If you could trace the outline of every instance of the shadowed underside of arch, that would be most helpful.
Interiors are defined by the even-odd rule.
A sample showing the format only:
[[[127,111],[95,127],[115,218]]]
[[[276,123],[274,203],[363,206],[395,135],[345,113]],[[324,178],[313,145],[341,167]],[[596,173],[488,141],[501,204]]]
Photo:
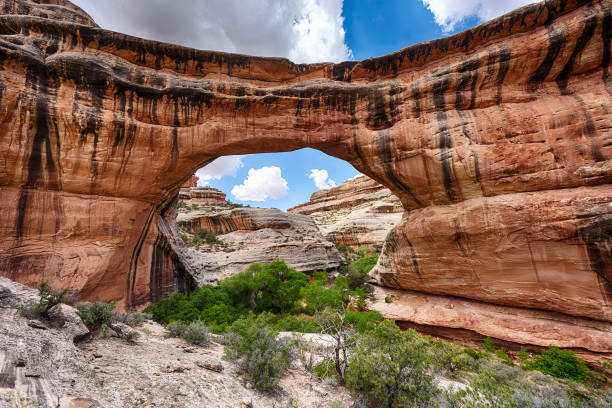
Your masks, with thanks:
[[[84,299],[120,300],[125,308],[141,306],[192,284],[176,253],[174,210],[178,186],[198,168],[222,155],[289,151],[309,146],[350,162],[355,168],[392,189],[407,210],[403,221],[388,237],[374,275],[380,285],[532,310],[546,310],[597,328],[597,334],[587,333],[573,346],[612,352],[612,273],[611,269],[612,217],[610,40],[612,28],[611,1],[556,0],[528,6],[463,33],[410,47],[383,57],[356,62],[299,65],[280,58],[265,58],[197,50],[135,38],[99,28],[81,9],[64,0],[44,1],[0,0],[0,274],[32,286],[44,279],[79,290]]]

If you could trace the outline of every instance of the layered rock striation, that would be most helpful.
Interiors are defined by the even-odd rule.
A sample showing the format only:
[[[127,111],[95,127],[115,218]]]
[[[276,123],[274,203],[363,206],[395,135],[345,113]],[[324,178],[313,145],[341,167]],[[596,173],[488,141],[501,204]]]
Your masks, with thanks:
[[[330,189],[320,190],[312,194],[309,202],[290,208],[288,212],[307,215],[313,219],[325,237],[335,244],[352,248],[365,247],[379,251],[382,246],[389,231],[400,223],[404,210],[398,198],[387,188],[366,176],[360,176]]]
[[[383,285],[503,305],[549,311],[610,323],[612,302],[611,253],[611,83],[610,72],[612,6],[608,0],[556,0],[530,5],[451,37],[418,44],[380,58],[340,63],[294,64],[287,60],[197,50],[130,37],[101,29],[84,12],[67,1],[0,0],[0,196],[0,274],[31,285],[46,279],[79,290],[85,300],[120,300],[123,307],[138,307],[190,284],[176,252],[175,203],[179,187],[196,169],[223,155],[284,151],[311,147],[350,162],[358,170],[392,190],[407,212],[387,240],[374,276]]]
[[[335,271],[344,261],[334,244],[324,239],[315,223],[308,216],[286,213],[276,209],[258,208],[240,208],[229,210],[219,207],[208,207],[202,210],[197,210],[178,214],[177,223],[180,230],[193,234],[201,230],[216,235],[217,243],[204,243],[180,251],[181,257],[188,266],[199,285],[215,283],[245,270],[253,263],[267,264],[277,260],[283,261],[290,267],[302,272],[308,273],[319,270]]]
[[[220,190],[215,188],[207,187],[195,187],[189,189],[189,200],[196,203],[219,204],[226,203],[226,194]]]

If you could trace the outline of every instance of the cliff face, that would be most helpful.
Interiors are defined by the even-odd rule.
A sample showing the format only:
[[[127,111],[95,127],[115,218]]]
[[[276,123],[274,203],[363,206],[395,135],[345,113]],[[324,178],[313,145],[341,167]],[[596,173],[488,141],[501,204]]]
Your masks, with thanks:
[[[289,214],[276,209],[258,208],[240,208],[229,210],[214,206],[210,206],[202,210],[195,210],[180,213],[177,218],[177,224],[180,230],[193,234],[201,230],[217,235],[218,243],[211,244],[203,243],[180,251],[181,257],[188,266],[198,285],[215,283],[245,270],[252,263],[267,264],[276,260],[282,260],[290,267],[302,272],[309,272],[326,269],[332,271],[338,268],[344,261],[333,243],[324,239],[313,220],[306,215]]]
[[[202,51],[139,39],[98,28],[88,15],[66,1],[0,0],[0,196],[0,274],[31,285],[45,279],[79,290],[88,300],[120,300],[123,306],[140,306],[189,283],[175,254],[173,217],[178,188],[196,169],[222,155],[283,151],[311,147],[350,162],[355,168],[392,190],[408,212],[386,243],[375,275],[381,284],[508,305],[548,310],[610,322],[612,301],[611,254],[611,86],[610,69],[612,6],[609,1],[558,0],[531,5],[465,32],[417,45],[380,58],[354,62],[296,65],[287,60]]]
[[[389,231],[400,223],[404,210],[400,202],[389,189],[366,176],[360,176],[327,190],[320,190],[312,194],[309,202],[290,208],[289,212],[307,215],[313,219],[327,240],[339,245],[353,248],[366,247],[380,251]]]

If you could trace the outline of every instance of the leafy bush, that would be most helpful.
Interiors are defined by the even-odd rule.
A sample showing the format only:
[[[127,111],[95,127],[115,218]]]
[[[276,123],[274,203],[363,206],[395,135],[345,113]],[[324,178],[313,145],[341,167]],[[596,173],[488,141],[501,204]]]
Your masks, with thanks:
[[[294,315],[283,315],[275,322],[274,327],[279,331],[291,331],[303,333],[316,333],[320,330],[317,324],[311,319],[305,318],[301,318]]]
[[[334,308],[338,308],[345,303],[343,294],[336,288],[332,287],[328,288],[317,284],[310,284],[300,289],[300,297],[305,305],[301,308],[306,314],[313,315],[323,310],[328,307]]]
[[[108,326],[118,319],[113,311],[118,303],[116,302],[106,303],[100,302],[96,302],[92,303],[88,302],[80,302],[75,305],[78,314],[86,326],[91,329],[97,328],[103,326]]]
[[[500,348],[495,351],[496,356],[505,364],[512,366],[514,365],[514,364],[510,358],[508,356],[506,352],[503,348]]]
[[[169,323],[166,327],[166,337],[182,337],[184,333],[187,326],[185,322],[181,321],[176,321]]]
[[[123,339],[124,339],[129,342],[134,342],[140,335],[141,334],[137,331],[133,330],[134,331],[127,332],[127,333],[123,335]]]
[[[474,349],[468,346],[464,347],[464,353],[476,360],[482,359],[485,355],[486,354],[482,352]]]
[[[195,235],[198,239],[209,245],[224,245],[223,241],[219,240],[215,234],[211,232],[207,231],[203,229],[200,229]]]
[[[277,333],[271,329],[261,317],[255,318],[250,317],[238,320],[229,328],[229,333],[226,337],[225,357],[236,362],[245,380],[249,381],[257,390],[270,391],[276,387],[290,365],[292,346],[291,342],[285,339],[277,339]]]
[[[218,286],[207,285],[195,290],[188,295],[179,293],[148,307],[145,312],[150,314],[155,321],[165,324],[179,320],[187,323],[199,320],[206,321],[214,333],[225,333],[233,322],[246,317],[251,313],[260,314],[268,312],[275,314],[267,317],[270,326],[276,330],[285,331],[316,332],[320,330],[312,320],[295,316],[301,313],[313,315],[327,308],[337,309],[345,307],[352,297],[365,299],[365,290],[361,287],[350,292],[347,279],[339,275],[332,285],[326,286],[322,284],[326,279],[324,271],[316,273],[314,282],[308,283],[309,277],[288,267],[284,262],[274,262],[268,265],[252,264],[246,271],[222,281]],[[383,319],[377,312],[364,312],[362,317],[356,312],[349,312],[348,319],[361,331],[371,328],[373,323]]]
[[[31,310],[42,315],[42,316],[47,317],[50,309],[61,303],[69,303],[70,299],[69,295],[72,289],[68,288],[64,288],[57,290],[52,289],[48,281],[43,281],[38,285],[38,290],[40,298],[39,302],[32,305]]]
[[[453,378],[458,376],[460,372],[467,370],[475,366],[474,362],[474,358],[467,354],[462,347],[455,343],[451,343],[442,341],[433,341],[430,351],[431,360],[437,372],[439,373]]]
[[[326,270],[318,271],[315,270],[313,273],[313,283],[320,285],[326,285],[328,281],[328,274]]]
[[[526,363],[526,367],[529,369],[537,370],[545,374],[548,374],[554,377],[570,379],[579,382],[583,382],[592,381],[594,377],[593,374],[587,367],[583,359],[577,358],[574,352],[570,350],[566,350],[551,346],[547,349],[542,351],[542,353],[533,360]]]
[[[306,285],[309,279],[307,275],[290,268],[283,261],[276,261],[264,266],[256,263],[251,265],[246,271],[222,281],[220,286],[228,295],[233,304],[242,306],[257,312],[270,311],[283,313],[291,309],[299,297],[300,289]]]
[[[353,290],[357,288],[364,287],[365,283],[369,280],[369,273],[371,269],[375,266],[378,260],[378,256],[375,253],[371,255],[367,255],[357,260],[348,266],[348,270],[346,276],[348,283],[349,288]]]
[[[334,378],[336,375],[336,371],[332,360],[324,360],[314,365],[312,372],[318,377],[322,379]]]
[[[360,312],[356,311],[346,311],[346,319],[347,323],[355,327],[356,331],[363,333],[374,329],[376,325],[384,320],[383,316],[379,312],[375,311]]]
[[[349,365],[346,374],[346,384],[351,393],[364,401],[370,407],[429,407],[435,405],[435,395],[440,392],[435,385],[434,377],[426,371],[427,349],[423,337],[411,330],[402,333],[393,322],[385,320],[361,338],[356,349],[349,361]]]
[[[495,352],[495,347],[490,337],[488,335],[483,341],[483,349],[488,352],[493,353]]]
[[[199,321],[194,321],[187,325],[184,329],[181,337],[186,341],[195,344],[202,345],[210,343],[210,328],[206,326],[203,322]]]
[[[127,313],[116,313],[116,320],[123,323],[133,327],[143,323],[153,317],[149,313],[132,312]]]

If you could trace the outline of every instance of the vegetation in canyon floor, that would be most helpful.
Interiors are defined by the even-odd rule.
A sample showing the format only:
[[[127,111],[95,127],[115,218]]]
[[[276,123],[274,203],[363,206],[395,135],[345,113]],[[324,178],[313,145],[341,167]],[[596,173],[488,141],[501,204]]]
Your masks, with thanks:
[[[591,371],[573,351],[550,347],[538,354],[522,349],[512,359],[503,348],[497,348],[490,338],[486,338],[479,349],[422,335],[413,330],[402,330],[376,312],[362,309],[369,292],[360,274],[367,274],[376,262],[376,256],[365,252],[330,283],[326,271],[315,272],[311,277],[293,270],[281,261],[266,265],[253,264],[245,271],[214,286],[205,286],[188,295],[178,294],[148,308],[148,313],[115,313],[115,303],[80,303],[75,306],[87,327],[106,329],[117,321],[136,326],[151,316],[165,325],[169,337],[180,337],[193,344],[206,346],[214,340],[225,345],[225,358],[234,362],[243,378],[259,391],[273,392],[298,355],[304,368],[322,381],[346,387],[363,407],[428,407],[505,408],[536,407],[541,408],[612,407],[612,394],[603,374]],[[279,335],[279,331],[322,333],[330,340],[323,350],[299,338]],[[41,305],[67,301],[66,290],[54,291],[47,285],[41,285]],[[127,330],[124,340],[133,341],[136,335]]]
[[[213,332],[223,334],[221,340],[226,346],[226,357],[238,363],[241,373],[255,388],[266,391],[273,390],[290,365],[294,354],[299,353],[306,368],[322,380],[346,386],[353,395],[367,407],[543,407],[606,407],[612,405],[612,395],[607,389],[598,389],[606,379],[590,371],[572,351],[550,348],[539,354],[530,355],[526,350],[519,352],[516,364],[503,348],[496,348],[491,339],[484,339],[482,351],[422,335],[412,330],[401,331],[393,322],[384,319],[377,312],[365,310],[365,301],[370,292],[366,283],[368,272],[376,264],[377,256],[364,250],[331,283],[324,271],[315,272],[311,277],[291,269],[282,262],[274,262],[268,265],[253,264],[245,271],[214,286],[205,286],[188,295],[178,294],[146,309],[158,321],[167,325],[169,330],[193,321],[205,322]],[[280,331],[323,333],[331,336],[333,344],[327,355],[313,358],[308,346],[290,341],[278,335]],[[446,378],[460,385],[443,388],[439,386],[439,378]]]
[[[267,313],[267,320],[275,329],[283,331],[316,332],[321,331],[311,317],[328,307],[338,308],[344,305],[353,305],[347,311],[349,321],[360,330],[364,330],[373,323],[382,320],[380,313],[364,310],[365,304],[369,289],[365,282],[368,272],[376,264],[377,255],[369,255],[349,265],[344,275],[337,276],[332,284],[328,284],[328,274],[324,271],[314,272],[312,278],[307,275],[290,268],[282,261],[273,262],[267,265],[253,264],[246,270],[239,274],[224,280],[218,286],[206,285],[187,295],[177,294],[145,309],[159,322],[165,324],[178,320],[186,322],[201,320],[211,327],[214,333],[224,333],[232,323],[241,318]]]

